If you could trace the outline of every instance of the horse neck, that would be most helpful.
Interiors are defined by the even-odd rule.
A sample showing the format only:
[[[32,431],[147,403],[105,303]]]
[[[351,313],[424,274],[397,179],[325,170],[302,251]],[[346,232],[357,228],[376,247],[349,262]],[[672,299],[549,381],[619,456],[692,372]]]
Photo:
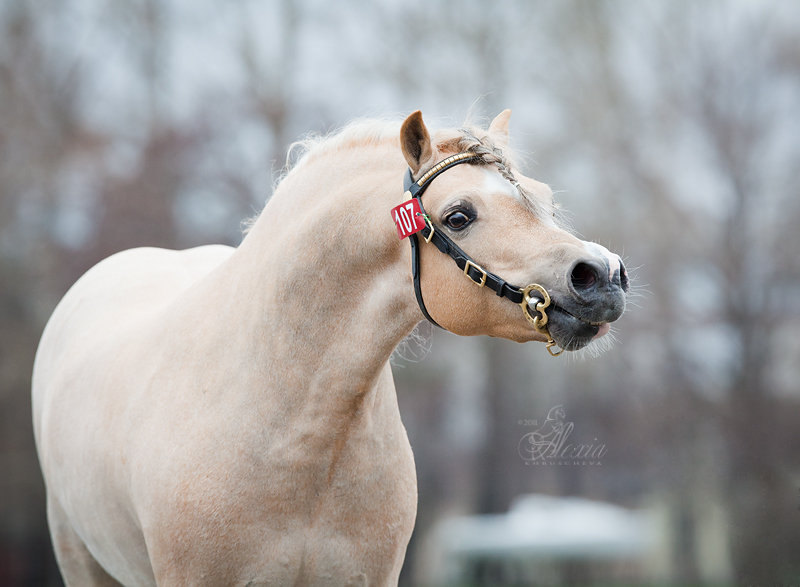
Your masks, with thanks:
[[[324,155],[301,164],[285,178],[231,261],[239,275],[242,310],[249,315],[251,334],[261,347],[262,359],[274,386],[297,390],[315,387],[329,397],[348,397],[370,391],[396,345],[409,333],[419,319],[410,277],[408,244],[397,239],[388,211],[402,200],[402,175],[404,167],[398,146],[372,147]]]

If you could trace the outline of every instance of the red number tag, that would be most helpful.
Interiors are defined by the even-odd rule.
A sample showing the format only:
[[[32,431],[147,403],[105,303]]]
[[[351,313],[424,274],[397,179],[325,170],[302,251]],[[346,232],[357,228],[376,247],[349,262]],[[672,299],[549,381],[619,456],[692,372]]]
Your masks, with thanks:
[[[425,222],[423,218],[421,208],[418,200],[414,198],[396,207],[391,210],[391,215],[396,225],[399,238],[403,239],[422,230],[425,226]]]

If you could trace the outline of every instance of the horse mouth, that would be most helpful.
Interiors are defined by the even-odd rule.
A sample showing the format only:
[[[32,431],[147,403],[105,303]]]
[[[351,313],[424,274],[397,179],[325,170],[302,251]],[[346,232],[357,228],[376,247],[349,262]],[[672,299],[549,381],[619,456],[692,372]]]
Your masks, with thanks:
[[[582,317],[577,311],[571,312],[562,305],[554,303],[547,311],[548,315],[548,329],[555,342],[563,349],[573,351],[583,348],[593,341],[607,334],[610,330],[610,320],[593,321],[588,317]]]

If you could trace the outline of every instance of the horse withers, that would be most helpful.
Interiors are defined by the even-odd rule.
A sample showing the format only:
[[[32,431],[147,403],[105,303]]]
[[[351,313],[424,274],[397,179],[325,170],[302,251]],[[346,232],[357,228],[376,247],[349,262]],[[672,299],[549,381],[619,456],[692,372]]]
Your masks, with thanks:
[[[555,223],[551,190],[518,172],[507,144],[509,111],[502,112],[487,129],[428,131],[418,111],[399,125],[373,121],[352,124],[333,136],[303,143],[306,151],[281,182],[239,247],[209,246],[179,252],[144,247],[119,253],[91,268],[65,295],[45,328],[33,368],[34,432],[47,490],[48,520],[59,566],[67,585],[395,585],[416,517],[417,490],[413,456],[399,413],[389,361],[394,348],[424,317],[459,335],[487,334],[517,341],[542,341],[554,349],[577,350],[602,337],[624,309],[628,278],[620,258],[598,245],[577,239]]]

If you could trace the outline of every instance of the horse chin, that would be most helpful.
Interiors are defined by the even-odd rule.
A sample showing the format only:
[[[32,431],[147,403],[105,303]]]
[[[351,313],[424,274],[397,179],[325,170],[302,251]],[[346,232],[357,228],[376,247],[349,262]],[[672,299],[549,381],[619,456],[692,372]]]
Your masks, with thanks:
[[[549,316],[548,329],[555,342],[564,350],[573,351],[579,350],[608,333],[610,329],[609,323],[591,323],[583,320],[571,314],[562,308],[555,306],[548,312]]]

